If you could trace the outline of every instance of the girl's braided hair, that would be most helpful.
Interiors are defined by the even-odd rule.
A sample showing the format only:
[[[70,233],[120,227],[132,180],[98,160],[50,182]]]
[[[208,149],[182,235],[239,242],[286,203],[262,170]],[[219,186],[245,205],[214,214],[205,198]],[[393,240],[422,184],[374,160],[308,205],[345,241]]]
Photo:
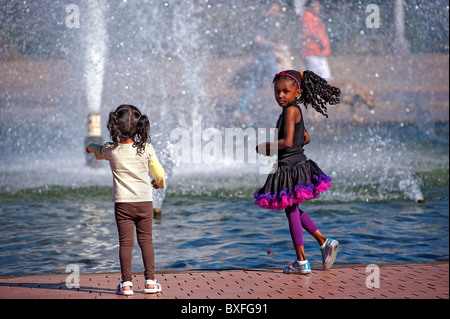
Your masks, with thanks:
[[[276,75],[273,81],[275,83],[279,78],[289,79],[295,82],[298,87],[298,83],[302,92],[301,96],[294,102],[297,105],[303,104],[306,109],[309,104],[318,112],[328,118],[326,104],[335,105],[339,103],[340,89],[336,87],[329,85],[326,80],[322,78],[313,72],[308,70],[303,72],[299,72],[294,70],[286,70]],[[294,81],[294,77],[297,81]]]
[[[146,142],[150,142],[150,124],[147,116],[142,114],[135,106],[129,105],[120,105],[114,112],[110,112],[107,126],[112,140],[116,145],[121,141],[123,141],[129,138],[133,140],[133,147],[137,147],[137,154],[141,155],[144,151]]]

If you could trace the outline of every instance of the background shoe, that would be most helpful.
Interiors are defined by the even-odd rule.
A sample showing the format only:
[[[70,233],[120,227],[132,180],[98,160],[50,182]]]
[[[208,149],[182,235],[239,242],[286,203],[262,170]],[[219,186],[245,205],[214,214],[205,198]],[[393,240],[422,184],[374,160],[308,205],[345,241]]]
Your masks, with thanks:
[[[299,264],[297,260],[290,266],[284,268],[283,273],[290,274],[307,274],[311,273],[311,271],[310,264],[307,262],[301,265]]]
[[[320,248],[322,255],[323,265],[323,269],[326,270],[330,269],[336,259],[339,243],[338,241],[331,238],[327,238],[325,243],[325,247],[324,248]]]

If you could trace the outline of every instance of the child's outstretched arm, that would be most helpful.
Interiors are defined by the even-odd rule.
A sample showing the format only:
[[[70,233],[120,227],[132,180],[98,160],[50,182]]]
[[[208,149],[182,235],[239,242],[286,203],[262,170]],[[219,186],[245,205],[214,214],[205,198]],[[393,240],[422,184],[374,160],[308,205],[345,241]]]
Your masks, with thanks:
[[[115,145],[111,142],[108,142],[103,145],[99,145],[94,143],[90,143],[86,148],[86,152],[89,153],[94,153],[95,156],[97,160],[109,160],[109,156],[111,152]]]
[[[99,145],[94,143],[90,143],[86,148],[86,152],[89,153],[94,153],[95,156],[97,160],[105,159],[104,158],[102,153],[103,147],[103,145]]]
[[[161,188],[165,188],[165,174],[164,170],[157,157],[155,153],[152,158],[148,165],[150,169],[153,179],[152,184],[155,189]]]

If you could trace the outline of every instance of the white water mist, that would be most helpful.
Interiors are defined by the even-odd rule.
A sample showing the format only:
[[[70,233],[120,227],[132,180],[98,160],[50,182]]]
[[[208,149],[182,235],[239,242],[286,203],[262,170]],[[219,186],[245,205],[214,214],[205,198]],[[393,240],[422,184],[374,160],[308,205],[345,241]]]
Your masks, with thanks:
[[[107,55],[107,32],[105,24],[105,13],[107,6],[105,0],[90,0],[86,2],[85,12],[82,12],[83,19],[82,24],[84,31],[84,36],[83,40],[85,48],[84,57],[85,82],[86,88],[86,93],[88,113],[99,114],[101,109],[101,104],[106,55]]]

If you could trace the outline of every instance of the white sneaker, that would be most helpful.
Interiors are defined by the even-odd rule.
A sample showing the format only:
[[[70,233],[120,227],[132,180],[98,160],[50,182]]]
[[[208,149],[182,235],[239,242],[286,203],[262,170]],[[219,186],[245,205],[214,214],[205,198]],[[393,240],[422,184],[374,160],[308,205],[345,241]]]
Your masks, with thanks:
[[[331,268],[336,259],[338,247],[339,247],[339,243],[338,241],[331,238],[327,238],[326,241],[324,248],[320,248],[320,250],[322,254],[323,266],[323,270],[327,270]]]

